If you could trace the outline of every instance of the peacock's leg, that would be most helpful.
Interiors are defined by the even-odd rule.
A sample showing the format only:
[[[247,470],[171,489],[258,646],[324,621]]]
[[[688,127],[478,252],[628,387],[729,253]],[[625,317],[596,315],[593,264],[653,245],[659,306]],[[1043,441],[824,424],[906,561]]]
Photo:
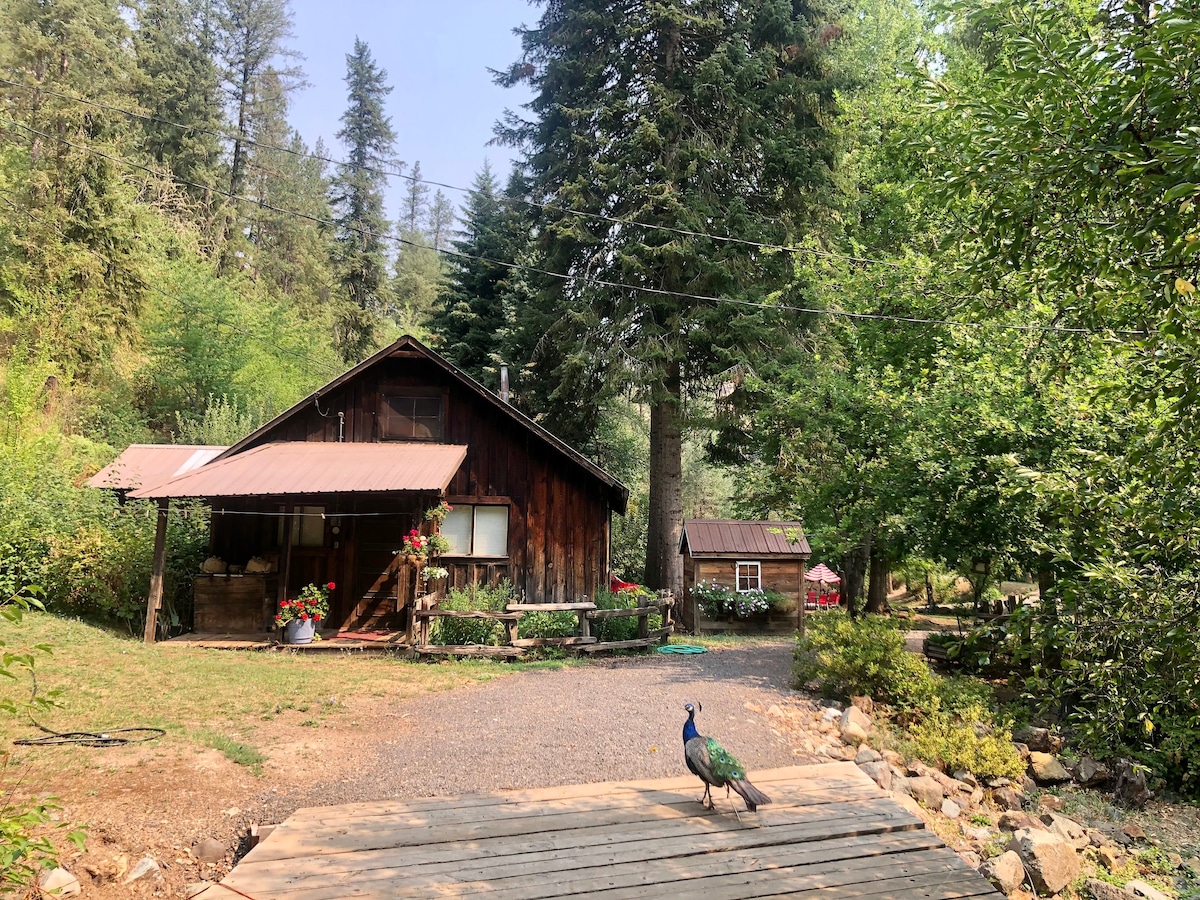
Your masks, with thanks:
[[[701,799],[702,805],[707,809],[711,809],[715,807],[711,797],[711,786],[707,782],[705,785],[705,792]]]

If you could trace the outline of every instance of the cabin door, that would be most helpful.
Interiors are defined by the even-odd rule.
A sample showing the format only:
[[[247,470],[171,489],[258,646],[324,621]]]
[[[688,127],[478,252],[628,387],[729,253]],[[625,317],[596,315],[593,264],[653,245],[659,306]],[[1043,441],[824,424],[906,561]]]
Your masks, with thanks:
[[[322,506],[296,506],[292,512],[290,535],[291,544],[288,554],[287,591],[289,597],[295,597],[307,584],[322,585],[332,582],[337,586],[331,594],[329,619],[322,627],[335,627],[338,622],[338,599],[343,587],[341,583],[343,575],[341,527],[338,519],[326,515],[326,508]]]
[[[354,521],[354,572],[352,588],[353,608],[347,610],[346,627],[356,630],[402,630],[406,627],[413,590],[414,571],[397,551],[401,545],[403,536],[417,521],[414,515],[401,514],[362,518]]]

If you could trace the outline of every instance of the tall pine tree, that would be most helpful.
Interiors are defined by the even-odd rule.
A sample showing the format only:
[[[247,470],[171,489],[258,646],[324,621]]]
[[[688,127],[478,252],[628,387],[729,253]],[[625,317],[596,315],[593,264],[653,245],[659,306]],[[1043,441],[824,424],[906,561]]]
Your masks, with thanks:
[[[347,148],[346,163],[341,166],[330,193],[337,227],[335,261],[339,283],[344,295],[336,328],[336,342],[346,362],[361,360],[374,345],[377,318],[388,306],[387,260],[382,238],[390,226],[384,214],[384,189],[387,177],[379,170],[394,165],[395,135],[383,104],[392,87],[386,83],[387,73],[375,63],[367,44],[356,37],[354,51],[346,56],[349,105],[341,120],[343,126],[337,135]]]
[[[572,209],[694,232],[686,234],[548,211],[537,222],[541,268],[574,276],[540,285],[539,317],[565,323],[570,349],[557,349],[540,375],[560,385],[575,381],[580,390],[558,390],[564,402],[588,395],[597,379],[631,382],[651,410],[651,489],[647,580],[655,587],[678,587],[681,581],[682,445],[688,392],[778,339],[784,318],[767,310],[695,296],[768,303],[790,282],[791,255],[703,237],[707,232],[780,245],[801,240],[817,229],[835,155],[827,125],[835,91],[822,51],[835,32],[818,0],[635,0],[621,4],[591,0],[547,0],[539,25],[522,31],[523,57],[498,79],[506,86],[524,82],[534,91],[529,118],[509,114],[498,136],[524,149],[535,197]],[[634,285],[647,290],[628,290],[599,285],[597,279]],[[569,401],[555,411],[570,415]]]

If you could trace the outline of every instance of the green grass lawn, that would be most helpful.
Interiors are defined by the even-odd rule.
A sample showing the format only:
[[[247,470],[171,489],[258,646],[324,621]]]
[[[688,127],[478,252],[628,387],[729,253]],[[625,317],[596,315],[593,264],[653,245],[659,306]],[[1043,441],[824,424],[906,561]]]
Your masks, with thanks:
[[[95,730],[139,726],[159,727],[202,746],[216,747],[231,757],[241,754],[245,765],[258,764],[252,755],[232,744],[226,733],[291,709],[320,716],[343,709],[357,698],[399,699],[433,691],[447,690],[529,668],[562,665],[559,661],[519,664],[469,660],[418,664],[390,657],[210,650],[144,645],[140,640],[76,620],[35,612],[17,626],[1,625],[9,651],[41,643],[53,646],[53,655],[39,654],[36,670],[39,692],[60,691],[57,708],[36,714],[39,722],[55,731]],[[25,717],[0,716],[0,742],[37,734]],[[27,677],[0,684],[0,700],[28,701],[32,681]]]

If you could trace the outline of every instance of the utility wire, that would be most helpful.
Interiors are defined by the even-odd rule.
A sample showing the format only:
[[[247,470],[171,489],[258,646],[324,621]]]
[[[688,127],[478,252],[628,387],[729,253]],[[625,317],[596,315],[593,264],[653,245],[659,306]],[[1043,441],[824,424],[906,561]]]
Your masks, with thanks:
[[[47,133],[11,119],[4,119],[0,121],[44,138],[134,169],[140,170],[162,179],[208,191],[238,201],[333,228],[344,228],[362,236],[518,271],[528,272],[565,281],[661,296],[718,304],[722,303],[774,311],[785,311],[863,321],[888,321],[921,325],[987,329],[1024,332],[1110,335],[1128,337],[1147,337],[1149,332],[1140,330],[1098,329],[1049,325],[947,320],[876,313],[857,313],[840,310],[767,303],[712,296],[612,281],[588,276],[570,275],[523,264],[504,261],[456,250],[431,246],[402,237],[377,233],[367,229],[341,225],[331,220],[294,210],[278,207],[269,203],[193,182],[61,137]]]
[[[187,125],[137,111],[0,78],[0,83],[42,93],[62,99],[187,131],[210,135],[225,140],[234,140],[251,146],[313,160],[353,170],[403,179],[407,181],[469,194],[473,189],[428,179],[418,178],[400,171],[357,164],[277,145],[256,141],[239,131],[236,137],[216,130]],[[528,198],[503,196],[499,198],[502,202],[516,203],[553,212],[601,221],[611,224],[662,231],[679,235],[771,251],[805,254],[820,258],[834,259],[855,263],[900,268],[900,264],[890,261],[842,254],[810,248],[776,244],[689,230],[673,226],[654,224],[537,201]]]

